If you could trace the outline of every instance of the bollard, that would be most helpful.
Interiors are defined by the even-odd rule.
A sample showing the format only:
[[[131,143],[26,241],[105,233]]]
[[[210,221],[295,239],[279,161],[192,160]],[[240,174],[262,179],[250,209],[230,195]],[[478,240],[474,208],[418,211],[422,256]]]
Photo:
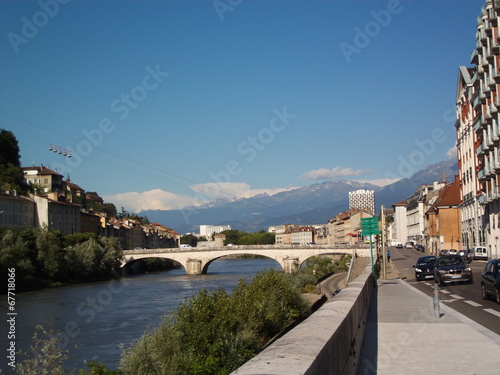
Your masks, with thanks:
[[[434,314],[435,318],[440,318],[441,316],[440,312],[439,295],[438,283],[436,281],[434,284],[434,293],[433,298]]]

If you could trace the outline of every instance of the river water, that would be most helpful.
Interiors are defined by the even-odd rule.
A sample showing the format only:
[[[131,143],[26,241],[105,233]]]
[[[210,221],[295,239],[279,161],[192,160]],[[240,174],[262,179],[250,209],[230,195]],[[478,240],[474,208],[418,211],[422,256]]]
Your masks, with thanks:
[[[240,279],[244,278],[250,281],[260,270],[281,269],[276,261],[265,258],[251,258],[249,259],[220,259],[212,263],[206,275],[186,275],[183,268],[160,273],[146,274],[105,282],[101,282],[21,293],[16,295],[16,313],[15,337],[16,350],[28,350],[36,324],[41,324],[46,330],[53,329],[58,331],[70,358],[66,364],[68,368],[86,368],[83,361],[95,359],[113,369],[118,368],[120,357],[120,344],[128,346],[150,327],[157,327],[164,315],[176,310],[181,301],[196,294],[203,288],[210,290],[222,287],[230,293],[236,287]],[[0,335],[0,368],[7,374],[13,373],[7,364],[8,334],[7,297],[2,294],[0,306],[3,315]]]

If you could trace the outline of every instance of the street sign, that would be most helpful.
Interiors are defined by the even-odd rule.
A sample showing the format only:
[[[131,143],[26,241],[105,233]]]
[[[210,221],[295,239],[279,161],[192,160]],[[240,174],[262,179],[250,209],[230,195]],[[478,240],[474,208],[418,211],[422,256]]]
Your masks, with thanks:
[[[374,217],[370,218],[362,218],[361,221],[362,236],[372,235],[376,235],[380,234],[379,226],[378,222],[378,218]]]

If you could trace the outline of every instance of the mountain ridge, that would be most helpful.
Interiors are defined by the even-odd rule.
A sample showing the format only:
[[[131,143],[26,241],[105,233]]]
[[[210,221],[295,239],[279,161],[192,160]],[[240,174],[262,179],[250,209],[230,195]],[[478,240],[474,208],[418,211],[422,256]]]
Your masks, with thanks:
[[[412,177],[403,179],[389,185],[382,187],[368,183],[348,180],[331,180],[285,191],[270,195],[266,193],[262,193],[249,198],[231,199],[224,198],[209,202],[197,207],[186,207],[180,210],[149,210],[141,211],[140,215],[146,216],[152,221],[161,223],[181,233],[197,233],[200,225],[206,224],[217,225],[231,225],[231,228],[250,232],[266,229],[270,226],[288,223],[303,224],[318,224],[325,223],[337,214],[348,209],[348,192],[360,189],[374,190],[376,207],[385,206],[390,208],[393,204],[408,198],[421,184],[430,184],[436,181],[441,181],[443,172],[448,182],[453,181],[459,167],[456,161],[443,161],[416,172]]]

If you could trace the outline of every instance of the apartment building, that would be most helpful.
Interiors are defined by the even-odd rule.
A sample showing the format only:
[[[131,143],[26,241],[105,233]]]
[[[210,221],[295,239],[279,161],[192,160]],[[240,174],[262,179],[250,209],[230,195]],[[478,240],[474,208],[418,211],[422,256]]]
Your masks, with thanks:
[[[230,225],[219,225],[215,226],[213,225],[200,225],[200,236],[204,236],[208,239],[212,237],[213,235],[218,234],[226,230],[231,230],[231,229]]]
[[[51,230],[59,230],[63,235],[67,235],[81,232],[81,206],[76,204],[57,201],[49,198],[38,196],[33,196],[36,206],[35,225],[40,227],[45,226]]]
[[[451,249],[462,250],[462,240],[460,210],[459,206],[461,201],[460,194],[460,184],[458,176],[456,180],[437,191],[435,198],[430,199],[425,215],[426,220],[425,225],[424,237],[424,242],[429,252],[436,254],[442,249]]]
[[[394,232],[392,238],[394,242],[403,244],[407,241],[408,235],[408,227],[407,210],[406,205],[407,207],[407,201],[405,200],[400,202],[399,202],[392,205],[394,212],[394,221],[393,230]]]
[[[24,228],[29,227],[33,227],[35,224],[35,203],[28,198],[20,196],[16,194],[9,194],[0,192],[0,227]]]
[[[29,185],[38,185],[42,187],[43,191],[38,191],[37,194],[41,194],[54,191],[63,192],[63,176],[55,171],[45,167],[43,166],[23,167],[22,169],[24,177],[25,182]]]
[[[289,229],[290,237],[290,243],[293,245],[304,245],[309,244],[315,241],[315,229],[311,226],[300,226],[298,227],[294,227]]]
[[[365,210],[373,216],[375,215],[375,191],[371,190],[360,189],[355,191],[349,192],[349,209],[356,209]]]
[[[406,200],[407,230],[407,240],[416,243],[421,244],[423,243],[424,235],[426,230],[425,221],[425,214],[431,199],[437,195],[434,193],[446,185],[444,181],[440,183],[436,181],[432,184],[422,185]]]
[[[484,214],[485,208],[482,188],[479,182],[478,175],[480,168],[476,149],[481,143],[475,129],[481,120],[473,103],[479,104],[479,88],[477,84],[478,74],[474,69],[461,66],[459,70],[456,101],[456,138],[458,165],[458,175],[460,186],[461,205],[460,203],[462,245],[466,248],[472,248],[476,246],[484,246],[486,240]]]
[[[328,239],[328,243],[333,245],[346,244],[352,245],[358,243],[361,239],[361,219],[364,218],[374,217],[367,210],[357,209],[349,209],[349,210],[341,213],[329,220],[328,227],[329,236]]]

